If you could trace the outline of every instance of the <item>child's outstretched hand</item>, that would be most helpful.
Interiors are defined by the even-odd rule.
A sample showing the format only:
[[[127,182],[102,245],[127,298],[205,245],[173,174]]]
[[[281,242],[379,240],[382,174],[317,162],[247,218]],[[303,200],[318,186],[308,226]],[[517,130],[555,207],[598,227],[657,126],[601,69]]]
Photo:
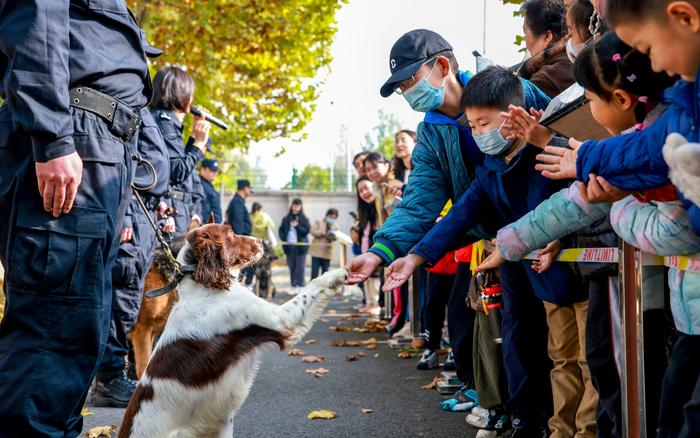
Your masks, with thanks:
[[[554,241],[549,243],[546,247],[542,249],[538,252],[539,260],[534,261],[532,264],[532,268],[537,272],[541,274],[549,269],[552,265],[559,253],[561,249],[561,244],[559,240]]]
[[[495,251],[491,254],[476,267],[474,271],[480,272],[496,268],[503,264],[506,260],[502,257],[498,251]]]
[[[553,137],[553,132],[544,126],[539,124],[543,111],[538,111],[531,107],[529,113],[524,108],[513,105],[508,105],[509,112],[502,112],[501,116],[507,119],[504,125],[511,133],[505,140],[513,140],[517,138],[525,139],[529,143],[544,149]]]
[[[622,199],[628,196],[630,192],[618,188],[609,183],[606,179],[600,176],[596,176],[595,174],[590,174],[588,183],[584,194],[588,201],[592,203],[612,203]]]
[[[399,287],[406,282],[417,268],[419,266],[423,264],[425,260],[422,257],[415,254],[408,254],[410,255],[397,259],[388,267],[385,282],[382,290],[387,292]]]
[[[570,149],[558,147],[548,146],[544,149],[545,154],[540,154],[535,158],[542,163],[536,165],[535,169],[539,171],[547,178],[555,180],[576,178],[576,161],[578,151],[582,143],[576,139],[570,138],[569,143]]]

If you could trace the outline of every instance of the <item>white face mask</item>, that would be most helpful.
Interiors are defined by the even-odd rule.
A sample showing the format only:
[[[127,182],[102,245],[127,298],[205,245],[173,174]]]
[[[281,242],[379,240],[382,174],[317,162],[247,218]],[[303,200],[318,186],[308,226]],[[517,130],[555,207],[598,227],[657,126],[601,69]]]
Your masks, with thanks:
[[[571,38],[569,38],[566,45],[566,52],[569,60],[573,63],[578,55],[583,49],[586,45],[586,42],[581,43],[574,45]]]

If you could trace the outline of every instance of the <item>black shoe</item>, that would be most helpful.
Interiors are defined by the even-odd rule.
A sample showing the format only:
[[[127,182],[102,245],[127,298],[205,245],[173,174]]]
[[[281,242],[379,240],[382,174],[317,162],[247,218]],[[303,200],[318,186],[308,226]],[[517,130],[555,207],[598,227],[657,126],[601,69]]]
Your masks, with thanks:
[[[446,359],[443,365],[443,370],[448,371],[456,371],[456,367],[454,359],[454,356],[452,351],[451,350],[448,354]]]
[[[126,369],[107,379],[103,379],[97,380],[90,399],[91,405],[97,407],[112,407],[125,408],[127,405],[136,387],[137,382],[127,377]]]
[[[547,438],[549,435],[547,428],[538,424],[533,424],[531,425],[522,421],[522,420],[516,417],[512,422],[512,426],[513,428],[509,437],[512,438]]]

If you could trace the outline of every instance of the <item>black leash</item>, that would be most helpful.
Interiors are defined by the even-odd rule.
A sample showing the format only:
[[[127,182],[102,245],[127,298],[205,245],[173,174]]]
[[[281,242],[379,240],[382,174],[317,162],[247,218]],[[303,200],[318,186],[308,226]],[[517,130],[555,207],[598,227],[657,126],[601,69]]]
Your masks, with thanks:
[[[151,190],[155,187],[158,181],[157,174],[154,167],[150,162],[135,154],[131,157],[139,165],[146,165],[153,176],[153,181],[148,186],[140,187],[132,183],[131,186],[132,192],[148,220],[149,223],[156,235],[158,241],[169,263],[174,270],[175,279],[162,288],[146,292],[146,296],[150,298],[156,297],[170,292],[175,289],[185,276],[194,272],[195,265],[181,265],[174,256],[170,247],[164,237],[161,230],[152,218],[139,193]]]

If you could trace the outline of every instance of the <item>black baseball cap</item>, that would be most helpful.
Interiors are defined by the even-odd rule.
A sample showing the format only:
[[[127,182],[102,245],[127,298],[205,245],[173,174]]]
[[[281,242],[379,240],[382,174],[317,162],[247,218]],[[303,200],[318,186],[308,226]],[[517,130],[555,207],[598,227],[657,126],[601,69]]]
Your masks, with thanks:
[[[203,159],[201,163],[201,166],[209,169],[215,172],[219,172],[219,165],[217,160],[213,159]]]
[[[237,189],[240,190],[247,187],[251,188],[251,185],[249,180],[245,179],[240,179],[238,180],[237,181]]]
[[[404,34],[394,45],[391,49],[389,67],[390,65],[391,76],[380,89],[380,93],[382,97],[387,97],[391,95],[395,89],[398,83],[410,78],[429,59],[440,52],[453,50],[453,47],[443,38],[438,34],[432,31],[424,29],[417,29]]]

